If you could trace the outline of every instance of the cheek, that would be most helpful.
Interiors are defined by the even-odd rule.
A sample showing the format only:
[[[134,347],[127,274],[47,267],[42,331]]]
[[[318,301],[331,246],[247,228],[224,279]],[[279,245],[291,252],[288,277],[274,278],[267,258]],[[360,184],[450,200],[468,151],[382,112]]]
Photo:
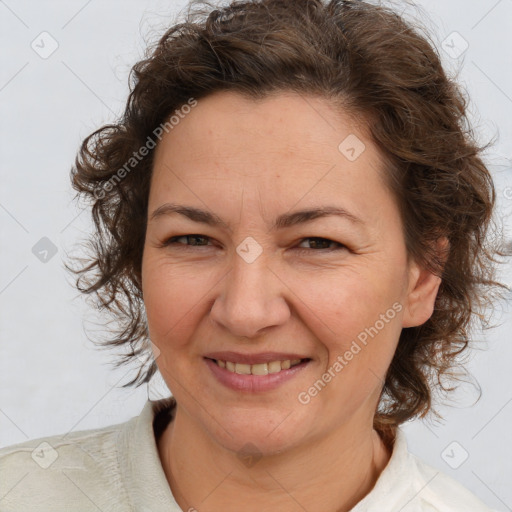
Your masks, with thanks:
[[[299,315],[326,349],[328,356],[322,363],[327,371],[341,356],[344,373],[350,368],[349,373],[359,378],[370,369],[379,376],[384,374],[394,353],[401,329],[401,317],[403,308],[401,272],[365,270],[361,267],[356,270],[346,268],[336,274],[318,274],[314,277],[295,280],[294,292],[301,300]],[[340,370],[339,364],[335,367]]]
[[[142,284],[145,308],[148,322],[149,332],[152,342],[159,346],[170,343],[176,344],[182,339],[187,339],[184,334],[193,322],[194,317],[197,316],[206,285],[205,280],[194,277],[188,272],[184,272],[179,266],[167,264],[148,258],[143,267],[143,277]]]

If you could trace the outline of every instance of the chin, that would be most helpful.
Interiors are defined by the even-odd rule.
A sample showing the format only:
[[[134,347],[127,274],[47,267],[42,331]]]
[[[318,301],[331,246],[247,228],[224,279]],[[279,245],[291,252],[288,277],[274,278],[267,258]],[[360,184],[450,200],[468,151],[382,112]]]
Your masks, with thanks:
[[[207,421],[206,428],[215,441],[226,449],[230,450],[238,454],[243,455],[245,451],[254,451],[260,456],[267,456],[283,452],[297,445],[306,438],[311,427],[309,421],[312,415],[301,414],[299,419],[298,411],[281,409],[277,410],[242,408],[238,408],[217,416],[222,418],[220,425],[210,417],[202,418]]]

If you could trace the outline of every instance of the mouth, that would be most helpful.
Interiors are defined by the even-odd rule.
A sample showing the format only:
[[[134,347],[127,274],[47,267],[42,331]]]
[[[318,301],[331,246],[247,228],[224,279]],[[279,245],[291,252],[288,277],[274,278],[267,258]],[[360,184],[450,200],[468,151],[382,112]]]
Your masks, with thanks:
[[[312,359],[299,357],[295,354],[280,354],[270,353],[254,355],[246,355],[229,352],[210,354],[203,358],[210,370],[211,374],[217,382],[232,390],[252,393],[257,392],[266,392],[276,389],[289,380],[297,376],[308,367]]]
[[[251,364],[221,360],[222,359],[215,359],[205,358],[211,360],[221,368],[223,368],[232,373],[235,373],[241,375],[249,375],[264,376],[278,373],[284,370],[287,370],[300,364],[309,361],[309,358],[298,359],[276,360],[264,363]]]

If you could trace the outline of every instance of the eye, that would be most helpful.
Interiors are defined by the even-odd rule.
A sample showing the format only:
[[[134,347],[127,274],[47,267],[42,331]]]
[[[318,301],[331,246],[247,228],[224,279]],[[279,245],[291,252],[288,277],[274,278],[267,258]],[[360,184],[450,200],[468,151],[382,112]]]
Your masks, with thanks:
[[[312,248],[300,249],[299,248],[299,252],[306,252],[317,251],[321,250],[325,252],[329,252],[343,249],[347,248],[342,244],[337,242],[326,238],[318,237],[307,237],[302,239],[299,245],[307,241]],[[337,245],[337,247],[326,247],[333,244]],[[313,244],[309,243],[313,240]]]
[[[346,249],[346,246],[338,242],[326,238],[318,237],[308,237],[301,239],[299,246],[305,242],[306,242],[311,246],[308,248],[299,248],[298,251],[302,253],[311,253],[311,251],[317,252],[319,251],[328,252]],[[197,234],[184,235],[171,237],[162,243],[162,247],[172,246],[170,245],[179,246],[192,247],[209,246],[208,242],[211,240],[208,236]],[[334,245],[337,247],[332,247]]]
[[[175,236],[168,239],[163,242],[162,247],[173,245],[196,246],[204,246],[208,244],[202,242],[211,240],[207,236],[196,234],[189,234],[187,235]],[[190,244],[179,242],[179,240],[186,240],[186,242],[193,242]],[[199,240],[201,243],[194,243]]]

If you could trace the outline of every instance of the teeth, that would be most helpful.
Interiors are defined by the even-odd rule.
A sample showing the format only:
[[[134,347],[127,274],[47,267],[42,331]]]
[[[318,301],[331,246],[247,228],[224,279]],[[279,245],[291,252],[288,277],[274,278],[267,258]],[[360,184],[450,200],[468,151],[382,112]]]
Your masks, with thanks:
[[[295,360],[274,361],[267,363],[261,363],[252,365],[241,363],[235,363],[228,361],[216,360],[217,365],[231,372],[244,375],[257,375],[262,376],[278,372],[282,370],[285,370],[300,363],[302,359],[293,359]]]
[[[236,363],[235,366],[235,373],[247,375],[250,375],[251,373],[251,365],[247,364]]]
[[[251,373],[254,375],[266,375],[269,373],[269,369],[268,364],[264,363],[260,364],[256,364],[252,365],[251,369]]]
[[[273,361],[267,364],[268,368],[268,373],[276,373],[282,370],[280,361]]]

